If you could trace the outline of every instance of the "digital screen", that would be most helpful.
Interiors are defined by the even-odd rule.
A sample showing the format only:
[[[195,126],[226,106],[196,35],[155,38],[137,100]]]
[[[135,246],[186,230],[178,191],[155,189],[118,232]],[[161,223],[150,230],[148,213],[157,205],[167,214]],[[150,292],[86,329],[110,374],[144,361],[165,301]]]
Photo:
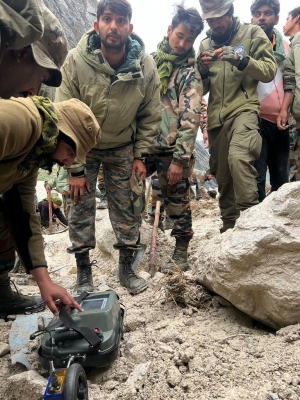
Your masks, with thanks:
[[[82,308],[86,311],[87,310],[104,309],[106,305],[107,301],[107,298],[103,298],[99,299],[89,299],[83,300],[83,302],[81,304]]]

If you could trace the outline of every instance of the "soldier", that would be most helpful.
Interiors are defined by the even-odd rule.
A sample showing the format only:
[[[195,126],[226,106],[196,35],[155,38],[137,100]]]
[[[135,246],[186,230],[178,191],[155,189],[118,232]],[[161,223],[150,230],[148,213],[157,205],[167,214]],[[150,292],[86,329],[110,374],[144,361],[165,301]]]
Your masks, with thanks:
[[[47,84],[57,86],[61,81],[61,74],[59,70],[67,54],[68,49],[67,40],[59,22],[53,14],[44,6],[39,1],[31,0],[24,2],[6,0],[0,2],[0,96],[7,99],[13,96],[24,96],[36,94],[42,82],[47,80]],[[0,293],[6,294],[0,298],[0,311],[4,316],[11,311],[18,313],[33,311],[37,308],[41,309],[41,306],[34,297],[22,295],[11,290],[8,274],[9,268],[4,271],[0,268]],[[4,241],[0,238],[0,254],[7,243],[6,236]],[[18,135],[22,138],[23,129],[19,125]],[[3,208],[1,193],[0,194],[0,207]],[[6,121],[6,116],[2,113],[2,117]],[[4,215],[1,210],[0,219]],[[1,152],[7,149],[0,149],[0,156]]]
[[[76,157],[85,163],[86,153],[91,149],[99,138],[100,128],[94,116],[89,108],[79,100],[75,99],[53,105],[49,100],[42,97],[34,96],[25,99],[21,98],[8,100],[0,99],[0,254],[0,316],[15,314],[40,310],[42,304],[37,304],[33,296],[24,296],[11,290],[8,272],[13,269],[16,249],[22,262],[28,273],[32,274],[38,284],[42,297],[52,312],[57,316],[58,310],[54,300],[59,300],[68,307],[72,304],[77,310],[82,310],[76,301],[60,286],[52,282],[47,270],[47,265],[44,254],[43,241],[39,220],[36,213],[35,196],[35,189],[37,181],[38,169],[42,167],[50,171],[55,163],[69,167]]]
[[[270,41],[260,27],[249,24],[241,23],[239,19],[233,16],[234,11],[233,0],[199,0],[203,11],[202,18],[206,20],[211,29],[207,33],[207,37],[200,43],[200,53],[197,60],[204,87],[204,94],[209,93],[208,107],[209,111],[208,120],[208,131],[210,151],[210,170],[217,180],[220,195],[219,200],[220,209],[223,225],[219,232],[223,233],[228,229],[233,228],[240,212],[258,203],[257,183],[256,179],[257,173],[253,163],[259,157],[261,149],[261,137],[259,133],[259,113],[260,105],[257,90],[258,81],[265,82],[270,82],[275,76],[277,68]]]
[[[66,57],[68,50],[68,45],[66,37],[58,20],[44,5],[42,7],[44,22],[44,32],[42,38],[28,46],[16,49],[12,49],[13,43],[8,47],[3,50],[2,59],[0,66],[0,97],[5,98],[33,95],[37,94],[40,86],[42,82],[49,86],[59,86],[62,78],[59,69],[62,65]],[[28,26],[24,25],[22,29],[26,32]],[[1,2],[0,11],[2,6]]]
[[[119,270],[120,284],[128,289],[129,293],[136,294],[147,288],[147,282],[142,278],[137,276],[131,268],[135,253],[140,247],[139,229],[140,211],[135,211],[131,197],[130,179],[133,174],[143,181],[146,175],[145,157],[152,151],[161,116],[159,96],[159,83],[155,64],[150,56],[145,53],[143,41],[133,32],[133,26],[130,22],[132,14],[131,5],[125,0],[100,0],[97,9],[97,20],[94,25],[82,38],[76,48],[70,52],[62,69],[63,83],[56,93],[56,101],[74,97],[83,100],[92,110],[97,118],[102,130],[101,142],[88,154],[86,166],[78,165],[70,171],[70,179],[71,195],[74,199],[69,216],[69,232],[72,245],[67,251],[75,255],[77,267],[77,282],[75,288],[77,292],[94,290],[89,250],[95,248],[95,190],[99,169],[102,162],[108,200],[109,215],[117,240],[114,247],[119,250]]]
[[[280,32],[273,27],[279,22],[280,4],[278,0],[255,0],[251,6],[252,23],[261,27],[268,37],[272,45],[277,66],[277,72],[273,81],[268,83],[259,82],[258,87],[258,92],[260,103],[260,133],[262,137],[262,149],[259,157],[254,164],[257,171],[258,195],[259,202],[263,201],[266,196],[266,174],[268,167],[270,176],[271,191],[276,191],[280,186],[289,181],[289,162],[290,142],[289,131],[283,132],[277,128],[276,121],[281,109],[284,95],[283,86],[283,73],[284,63],[289,47],[288,43],[284,41]]]
[[[64,213],[67,220],[68,218],[69,211],[70,209],[71,201],[69,189],[68,176],[68,171],[64,167],[58,166],[56,176],[48,181],[45,182],[45,188],[47,192],[52,190],[56,188],[58,192],[62,195]]]
[[[284,72],[284,98],[281,110],[277,120],[277,125],[280,130],[285,130],[289,128],[288,121],[290,104],[292,109],[290,111],[293,117],[296,121],[296,128],[299,138],[300,118],[300,90],[299,79],[298,79],[300,71],[300,7],[297,7],[288,14],[288,18],[284,28],[284,34],[292,38],[289,52],[286,61]]]
[[[155,164],[162,194],[167,211],[174,224],[171,234],[176,239],[176,243],[172,259],[160,268],[163,273],[173,272],[174,261],[181,270],[185,271],[189,269],[187,254],[188,245],[193,236],[192,219],[189,194],[190,186],[189,178],[194,165],[193,150],[198,130],[200,125],[201,103],[203,88],[201,78],[195,67],[195,53],[193,47],[194,41],[203,29],[203,22],[197,10],[193,8],[186,9],[178,4],[177,11],[167,31],[167,36],[159,43],[157,52],[154,57],[158,70],[160,81],[161,104],[163,109],[162,114],[162,121],[155,145]]]

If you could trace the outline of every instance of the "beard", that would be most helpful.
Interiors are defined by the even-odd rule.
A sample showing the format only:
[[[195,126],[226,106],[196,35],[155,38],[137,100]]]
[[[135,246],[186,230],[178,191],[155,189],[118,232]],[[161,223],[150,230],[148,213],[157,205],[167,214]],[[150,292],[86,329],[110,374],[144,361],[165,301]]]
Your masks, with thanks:
[[[114,43],[108,42],[106,38],[102,37],[102,36],[99,32],[100,41],[101,39],[101,44],[107,49],[119,51],[123,49],[127,42],[129,36],[126,36],[128,37],[122,39],[119,35],[120,41],[119,43]]]

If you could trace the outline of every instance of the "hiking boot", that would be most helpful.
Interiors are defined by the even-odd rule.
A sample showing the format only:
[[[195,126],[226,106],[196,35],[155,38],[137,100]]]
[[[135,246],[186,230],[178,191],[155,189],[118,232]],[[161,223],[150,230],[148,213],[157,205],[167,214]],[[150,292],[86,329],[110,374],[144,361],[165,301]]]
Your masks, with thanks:
[[[121,286],[125,287],[129,292],[134,295],[139,293],[143,291],[148,288],[148,283],[142,278],[135,274],[135,273],[132,269],[132,265],[134,258],[134,250],[128,250],[122,249],[120,251],[118,271],[119,273],[119,279]]]
[[[235,225],[235,221],[227,221],[225,222],[224,220],[223,225],[223,226],[220,230],[220,232],[221,234],[225,232],[229,229],[233,229]]]
[[[161,272],[165,274],[173,273],[177,266],[178,267],[183,271],[187,271],[190,270],[190,266],[189,266],[187,258],[188,258],[187,249],[188,251],[188,245],[184,244],[185,245],[181,245],[177,243],[175,247],[173,255],[170,261],[165,265],[161,267]]]
[[[41,311],[45,309],[45,304],[40,296],[29,296],[19,293],[13,281],[11,281],[7,273],[0,275],[0,318],[5,318],[9,315],[14,314],[28,314]],[[16,291],[12,291],[11,284],[12,282]]]
[[[77,281],[74,287],[74,291],[76,291],[78,295],[85,291],[89,293],[93,293],[94,289],[92,273],[92,266],[97,264],[97,261],[95,260],[91,262],[90,261],[88,253],[75,253],[77,268]]]

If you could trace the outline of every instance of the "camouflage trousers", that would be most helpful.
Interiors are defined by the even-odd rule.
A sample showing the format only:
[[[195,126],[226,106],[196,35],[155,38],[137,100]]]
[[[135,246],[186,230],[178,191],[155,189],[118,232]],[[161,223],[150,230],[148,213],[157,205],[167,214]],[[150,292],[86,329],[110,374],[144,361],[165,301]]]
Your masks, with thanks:
[[[68,217],[70,209],[72,202],[72,201],[69,194],[67,195],[62,195],[63,202],[63,206],[64,214],[66,218],[67,220],[68,218]]]
[[[193,236],[192,221],[192,217],[190,205],[190,184],[189,180],[194,164],[193,159],[188,167],[184,167],[182,179],[174,185],[168,185],[168,170],[173,158],[171,154],[166,156],[155,156],[155,163],[162,197],[167,213],[173,222],[174,226],[170,234],[180,241],[189,242]]]
[[[96,243],[95,232],[95,192],[100,165],[102,162],[103,166],[104,178],[107,191],[109,216],[117,241],[114,245],[115,248],[120,248],[135,249],[139,248],[139,223],[140,217],[134,215],[133,206],[130,196],[131,190],[129,181],[131,176],[133,161],[134,163],[133,144],[129,144],[118,148],[103,150],[93,149],[87,154],[86,161],[86,176],[91,186],[91,192],[89,193],[85,190],[84,204],[71,205],[68,222],[69,222],[69,233],[72,246],[68,248],[68,252],[80,253],[85,252],[95,247]]]

